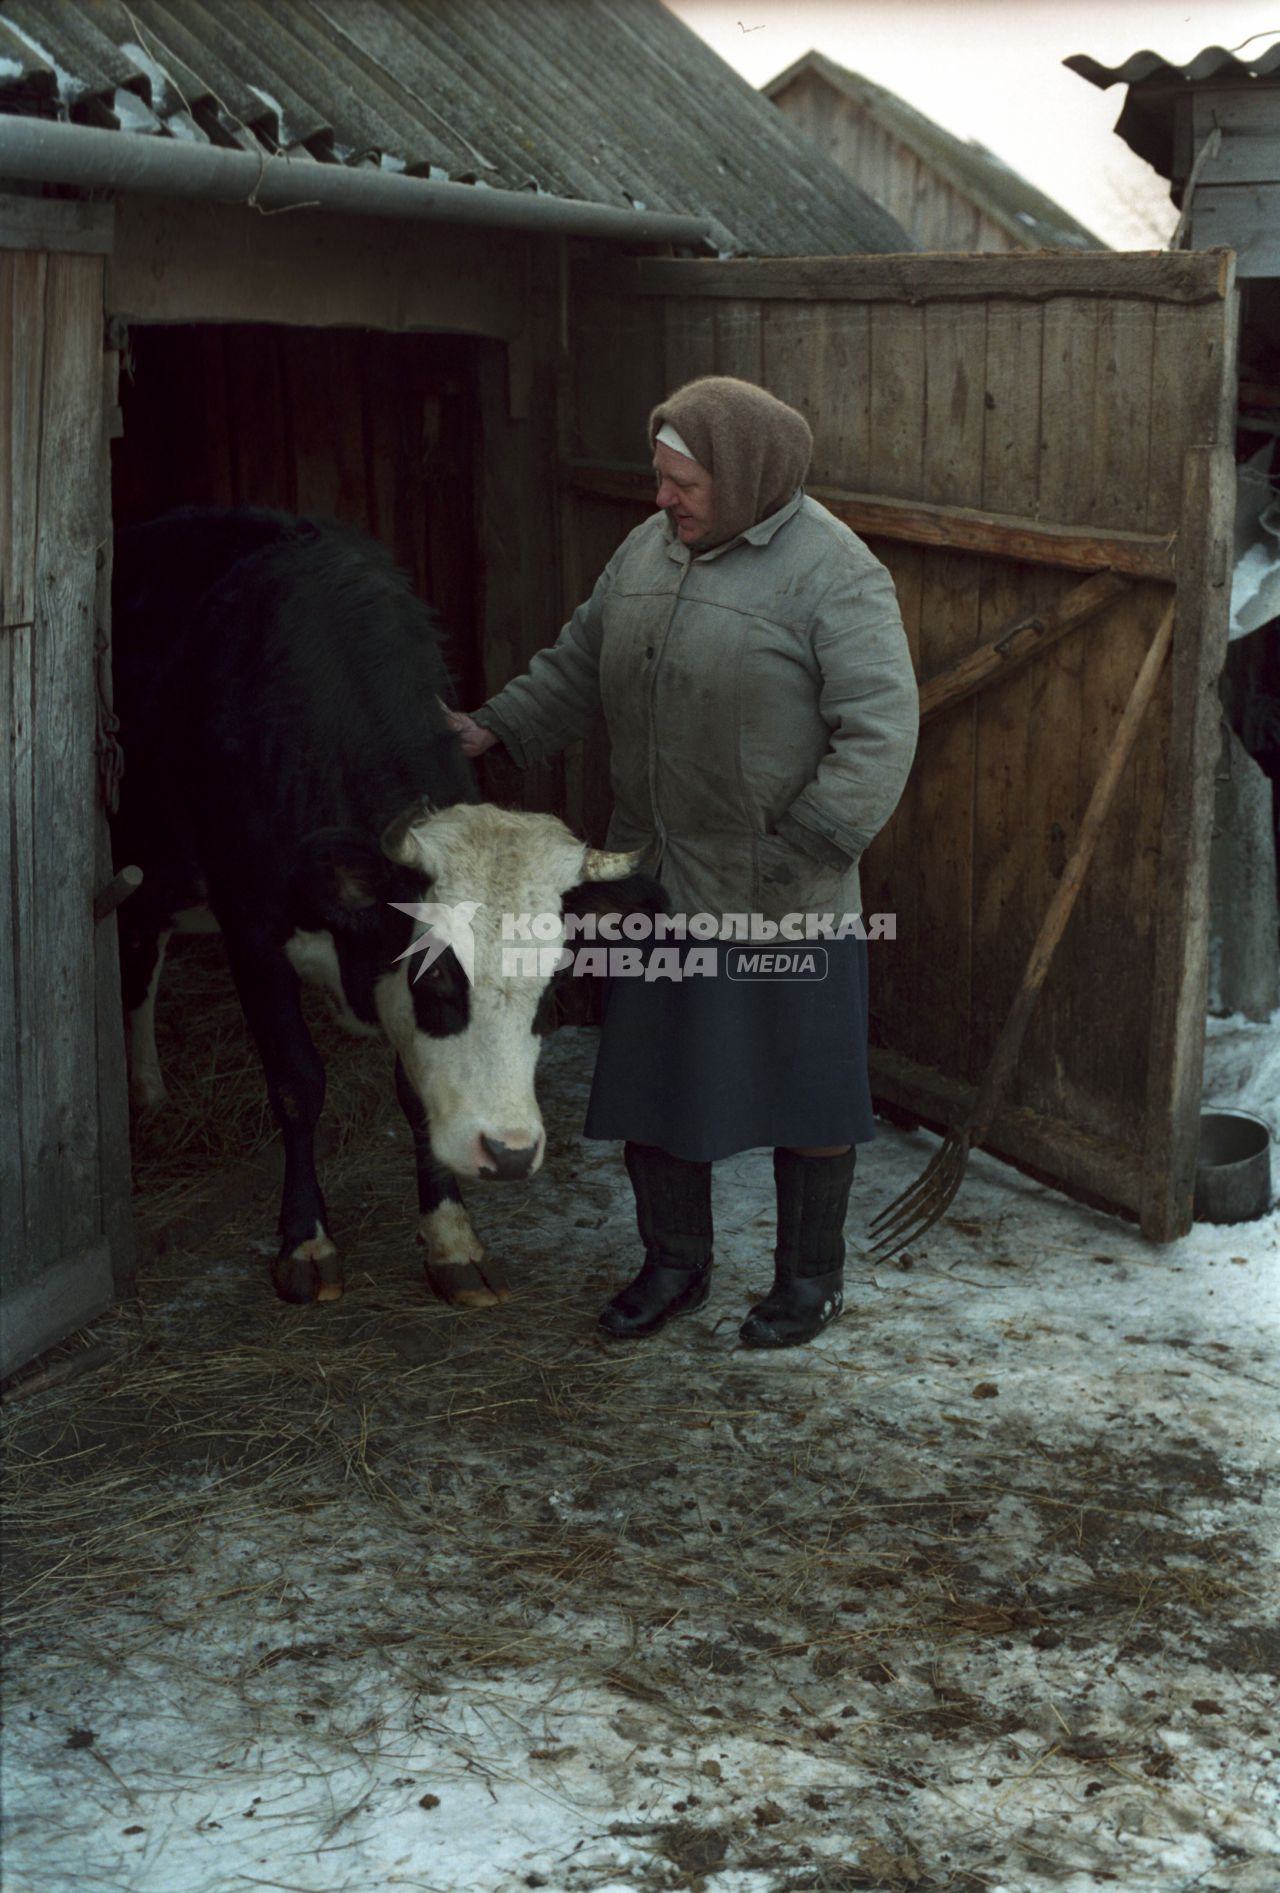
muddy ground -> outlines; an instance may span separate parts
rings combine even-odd
[[[300,1312],[272,1300],[265,1268],[274,1211],[269,1182],[243,1164],[216,1188],[168,1157],[190,1142],[191,1085],[217,1120],[216,1090],[245,1054],[232,1032],[212,1067],[189,1060],[171,1130],[143,1135],[143,1295],[60,1352],[105,1348],[92,1371],[7,1405],[9,1670],[5,1698],[5,1888],[220,1893],[251,1886],[330,1893],[542,1887],[576,1893],[791,1893],[803,1889],[1008,1893],[1273,1893],[1280,1884],[1280,1627],[1276,1490],[1280,1212],[1244,1230],[1201,1228],[1168,1249],[979,1157],[952,1214],[903,1264],[872,1269],[857,1256],[858,1229],[923,1167],[933,1140],[886,1129],[863,1157],[854,1203],[847,1315],[812,1347],[768,1358],[735,1350],[737,1322],[769,1278],[772,1184],[766,1152],[717,1167],[718,1270],[711,1303],[652,1341],[619,1348],[596,1336],[594,1312],[638,1261],[620,1152],[578,1138],[595,1039],[579,1029],[553,1039],[542,1068],[550,1160],[535,1184],[471,1192],[476,1226],[510,1267],[514,1299],[494,1313],[458,1313],[428,1299],[412,1242],[410,1151],[377,1045],[332,1048],[355,1099],[326,1178],[349,1287],[341,1304]],[[1221,1035],[1223,1085],[1246,1089],[1275,1049],[1275,1030]]]

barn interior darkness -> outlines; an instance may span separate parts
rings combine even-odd
[[[124,430],[112,445],[112,498],[115,525],[135,524],[182,504],[253,504],[336,518],[360,527],[385,544],[439,614],[446,634],[449,667],[464,703],[483,696],[475,497],[479,434],[475,363],[483,342],[455,335],[223,324],[132,327],[122,357],[119,398]]]

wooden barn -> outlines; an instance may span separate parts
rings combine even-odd
[[[956,137],[888,89],[840,65],[819,52],[811,50],[762,88],[778,109],[828,157],[897,217],[921,249],[935,251],[1019,252],[1046,248],[1091,251],[1108,247],[1067,212],[977,142]]]
[[[180,501],[247,500],[338,513],[382,537],[449,618],[462,690],[475,701],[551,638],[652,494],[643,441],[647,408],[674,384],[712,370],[756,379],[805,411],[817,435],[813,488],[893,569],[931,714],[908,798],[863,870],[869,907],[898,915],[875,1000],[876,1088],[888,1107],[933,1124],[954,1121],[970,1102],[1149,645],[1171,622],[1173,652],[990,1147],[1166,1239],[1189,1224],[1203,1038],[1209,808],[1231,519],[1235,288],[1231,256],[915,256],[899,225],[653,0],[475,9],[438,0],[246,9],[234,33],[154,1],[9,0],[0,27],[0,267],[4,280],[0,394],[7,410],[0,670],[6,725],[0,817],[0,1095],[6,1372],[101,1306],[129,1269],[129,1154],[112,921],[93,914],[109,876],[103,812],[113,773],[107,606],[111,528]],[[602,738],[514,789],[598,836],[608,807]]]

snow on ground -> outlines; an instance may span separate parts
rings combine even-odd
[[[1165,1249],[979,1155],[949,1218],[899,1267],[850,1262],[848,1314],[814,1346],[770,1358],[734,1350],[737,1321],[768,1279],[772,1187],[767,1153],[717,1167],[717,1286],[708,1307],[646,1343],[613,1348],[593,1334],[594,1309],[636,1264],[628,1188],[616,1150],[576,1139],[594,1039],[566,1031],[548,1046],[542,1087],[553,1140],[547,1174],[528,1189],[473,1191],[475,1219],[517,1286],[506,1309],[470,1317],[426,1301],[407,1248],[408,1153],[392,1110],[330,1181],[331,1206],[348,1227],[348,1296],[335,1309],[298,1312],[273,1303],[256,1245],[271,1226],[265,1197],[196,1259],[171,1254],[156,1265],[145,1315],[100,1324],[121,1351],[98,1389],[54,1390],[13,1408],[13,1453],[55,1483],[104,1467],[76,1555],[41,1564],[38,1530],[18,1543],[4,1738],[4,1884],[9,1893],[220,1893],[250,1886],[331,1893],[703,1890],[717,1893],[849,1888],[931,1893],[1273,1893],[1280,1884],[1280,1630],[1276,1493],[1280,1210],[1245,1228],[1202,1227]],[[1277,1116],[1277,1022],[1212,1026],[1206,1095]],[[850,1235],[921,1170],[934,1140],[885,1130],[861,1162]]]

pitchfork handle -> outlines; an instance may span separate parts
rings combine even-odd
[[[969,1120],[968,1133],[970,1148],[978,1147],[984,1140],[1017,1059],[1026,1030],[1051,961],[1077,899],[1113,797],[1135,743],[1144,716],[1154,694],[1172,643],[1175,605],[1171,602],[1149,647],[1099,773],[1072,852],[1039,931],[1013,1005],[1003,1027]]]

